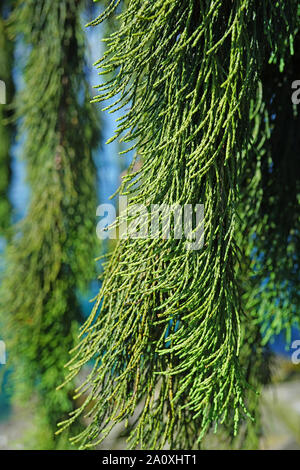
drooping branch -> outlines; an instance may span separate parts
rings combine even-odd
[[[146,1],[132,0],[122,13],[120,30],[109,38],[107,50],[98,64],[103,74],[113,74],[113,78],[99,86],[98,102],[115,98],[115,104],[108,109],[125,109],[115,136],[132,143],[143,163],[140,170],[125,177],[119,192],[131,196],[131,203],[181,205],[202,203],[205,207],[204,229],[205,241],[203,248],[197,251],[186,250],[186,240],[138,239],[120,240],[113,255],[106,265],[103,284],[92,313],[82,330],[82,337],[70,364],[70,381],[91,358],[95,363],[87,380],[79,389],[78,394],[89,391],[85,404],[71,414],[70,419],[61,423],[62,429],[69,426],[89,407],[90,425],[73,440],[84,448],[98,445],[117,422],[129,419],[129,446],[158,449],[168,444],[173,448],[187,448],[198,445],[210,429],[224,423],[229,425],[231,434],[236,434],[239,423],[251,414],[247,407],[250,371],[245,373],[250,363],[242,360],[242,350],[253,349],[251,341],[245,341],[248,328],[242,299],[238,268],[240,260],[237,234],[241,185],[244,175],[244,159],[248,158],[253,129],[250,111],[251,103],[257,99],[257,89],[263,66],[272,53],[278,61],[284,56],[288,42],[293,39],[296,1],[285,5],[270,1],[259,4],[250,0],[205,2],[164,0]],[[91,24],[95,26],[115,12],[120,2],[115,1]],[[258,327],[253,327],[253,338],[258,335]],[[138,412],[137,403],[143,404]]]
[[[39,2],[30,1],[19,1],[11,18],[12,30],[21,34],[30,51],[24,74],[25,86],[18,98],[17,116],[23,116],[23,126],[20,132],[26,132],[26,141],[23,153],[27,166],[27,180],[31,187],[31,199],[27,216],[15,229],[16,236],[8,248],[6,276],[2,286],[1,317],[5,324],[5,340],[10,353],[10,362],[14,369],[13,381],[17,396],[22,403],[37,392],[38,398],[37,414],[42,420],[38,426],[44,430],[37,433],[35,445],[41,449],[62,445],[52,439],[58,418],[72,409],[71,392],[73,385],[59,392],[55,390],[64,377],[64,364],[68,358],[68,352],[76,342],[78,323],[82,316],[76,291],[85,287],[94,274],[93,258],[95,247],[95,231],[94,226],[96,202],[95,173],[92,152],[98,142],[99,132],[95,110],[87,103],[90,92],[85,74],[85,41],[81,23],[82,1],[60,0]]]

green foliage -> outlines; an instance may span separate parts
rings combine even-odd
[[[4,324],[5,339],[9,356],[9,362],[14,372],[13,377],[16,396],[23,404],[37,392],[36,410],[40,410],[42,430],[38,428],[38,439],[32,446],[47,448],[61,445],[53,439],[57,419],[72,409],[71,391],[74,384],[58,392],[54,391],[64,378],[64,365],[68,358],[68,352],[76,342],[78,324],[81,314],[76,294],[77,287],[83,289],[94,275],[95,225],[96,192],[95,187],[95,170],[91,152],[100,140],[96,112],[88,102],[89,92],[85,72],[85,40],[80,16],[85,2],[70,0],[52,0],[41,2],[19,1],[11,17],[11,29],[16,34],[21,34],[30,51],[24,72],[25,88],[18,96],[16,117],[23,117],[22,131],[27,136],[23,154],[27,165],[27,179],[32,191],[30,205],[27,216],[15,229],[14,239],[8,247],[6,255],[7,265],[1,293],[1,320]],[[44,435],[46,442],[39,442]]]
[[[300,193],[300,170],[297,149],[300,144],[298,131],[300,123],[299,109],[291,101],[291,84],[300,74],[299,62],[300,56],[300,35],[298,31],[294,43],[295,54],[285,59],[284,75],[275,64],[266,64],[262,77],[263,86],[257,113],[255,117],[255,144],[251,150],[251,157],[246,161],[242,186],[243,190],[243,201],[241,211],[245,214],[243,227],[241,228],[242,238],[240,242],[251,259],[253,274],[247,290],[247,310],[255,308],[259,321],[263,325],[264,341],[265,345],[276,334],[286,330],[287,343],[290,343],[292,326],[299,325],[300,291],[299,255],[300,251],[299,215]]]
[[[259,84],[263,79],[268,61],[282,70],[292,48],[296,25],[297,1],[284,2],[241,0],[234,1],[158,0],[149,1],[131,0],[120,17],[120,29],[107,40],[108,48],[98,65],[109,78],[99,89],[98,103],[114,97],[116,103],[107,107],[112,110],[124,108],[115,137],[132,144],[143,163],[141,169],[125,176],[119,192],[131,196],[131,204],[205,204],[205,245],[200,251],[187,251],[184,240],[142,239],[120,240],[113,254],[106,263],[103,284],[92,313],[81,332],[81,340],[73,355],[68,380],[72,380],[89,360],[94,359],[93,369],[78,391],[86,397],[84,404],[72,413],[69,419],[61,423],[62,431],[84,414],[90,417],[89,425],[73,439],[83,448],[98,445],[118,421],[128,420],[128,441],[131,448],[161,449],[167,444],[172,448],[187,449],[200,446],[203,438],[210,430],[220,427],[233,438],[246,417],[253,420],[257,404],[256,389],[263,380],[260,376],[265,356],[261,346],[259,324],[263,303],[259,312],[247,291],[255,276],[246,239],[250,238],[252,219],[265,233],[265,244],[258,249],[265,250],[273,232],[261,223],[262,204],[256,202],[252,181],[247,177],[252,168],[253,154],[259,155],[260,139],[256,139],[258,113],[261,127],[264,123]],[[91,24],[97,25],[114,13],[121,1],[112,1],[106,11]],[[246,425],[243,440],[252,446],[253,427]],[[270,204],[275,186],[268,188],[268,183],[264,189]],[[265,106],[272,108],[266,89]],[[248,217],[243,218],[245,209],[251,207]],[[272,214],[268,212],[268,222],[272,228]],[[241,226],[246,232],[241,243]],[[282,280],[279,268],[277,286]],[[275,258],[277,241],[272,248]],[[260,169],[256,164],[254,175]],[[265,178],[259,177],[259,186]]]
[[[13,52],[13,44],[8,37],[4,16],[5,8],[8,8],[10,2],[2,1],[0,7],[0,80],[4,81],[6,85],[7,105],[0,104],[0,233],[3,234],[3,233],[7,234],[7,230],[10,224],[11,214],[11,206],[7,196],[10,180],[10,148],[12,140],[13,130],[12,125],[8,125],[6,121],[10,114],[8,108],[8,104],[11,103],[14,91],[12,76]]]

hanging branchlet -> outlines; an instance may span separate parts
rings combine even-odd
[[[119,193],[130,197],[130,204],[166,204],[170,205],[204,204],[204,244],[201,250],[187,250],[186,240],[146,238],[121,240],[105,268],[104,280],[92,313],[82,329],[80,342],[74,351],[67,383],[93,358],[93,365],[88,377],[77,391],[86,397],[84,404],[60,424],[62,431],[83,414],[89,417],[89,425],[73,439],[83,448],[93,447],[102,441],[115,424],[123,420],[128,420],[128,446],[159,450],[165,446],[182,449],[197,447],[210,429],[216,430],[220,424],[229,425],[232,436],[236,434],[240,421],[251,414],[247,399],[250,373],[244,365],[242,348],[254,348],[245,338],[247,329],[239,281],[238,212],[244,163],[247,158],[253,131],[250,107],[257,99],[257,90],[262,66],[274,52],[273,62],[283,57],[294,34],[297,2],[256,2],[249,0],[228,1],[162,0],[145,1],[131,0],[120,17],[121,28],[107,40],[108,48],[98,65],[102,75],[111,77],[98,87],[99,93],[94,101],[116,100],[107,107],[111,112],[123,108],[124,112],[114,137],[131,143],[142,163],[140,171],[130,170],[123,180]],[[92,24],[96,26],[115,12],[120,2],[114,0]],[[259,331],[254,327],[252,334],[255,338]]]
[[[6,261],[7,265],[1,298],[1,319],[4,323],[5,339],[9,353],[9,362],[14,369],[13,379],[15,394],[22,404],[37,393],[38,404],[43,420],[34,445],[41,448],[50,448],[61,444],[52,440],[58,418],[72,409],[71,391],[73,384],[59,392],[54,391],[64,377],[64,365],[68,358],[68,352],[76,342],[78,323],[81,316],[76,290],[85,288],[88,282],[94,275],[93,259],[95,251],[95,233],[96,183],[92,152],[99,140],[99,131],[95,109],[87,102],[90,93],[85,73],[85,41],[81,21],[81,14],[84,2],[77,0],[54,0],[40,2],[30,1],[19,1],[10,19],[12,32],[23,35],[23,39],[29,50],[28,58],[24,72],[25,87],[19,94],[17,101],[16,117],[24,117],[20,133],[27,135],[23,154],[26,162],[27,180],[32,189],[30,204],[26,217],[15,229],[15,236],[7,251]]]
[[[286,331],[287,343],[290,344],[292,327],[299,324],[300,297],[299,292],[300,279],[298,266],[300,249],[299,228],[300,175],[297,149],[300,144],[298,131],[300,120],[298,108],[292,101],[292,84],[295,78],[299,76],[300,32],[300,12],[298,8],[298,29],[293,48],[294,54],[285,58],[283,75],[283,60],[279,61],[281,65],[271,63],[265,65],[262,77],[263,81],[259,111],[256,113],[251,157],[245,163],[241,213],[245,213],[241,230],[240,246],[251,261],[253,275],[250,280],[246,295],[247,310],[256,311],[258,321],[261,325],[265,344],[282,331]]]
[[[9,38],[5,19],[10,7],[10,2],[6,0],[1,2],[0,11],[0,79],[3,83],[5,88],[3,92],[6,103],[0,103],[0,231],[1,235],[8,235],[7,231],[11,222],[11,205],[9,200],[8,193],[10,182],[11,171],[10,166],[10,150],[14,131],[12,123],[8,121],[11,114],[10,107],[14,93],[14,88],[12,75],[14,44]]]

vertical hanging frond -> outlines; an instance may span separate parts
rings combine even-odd
[[[7,233],[11,220],[11,207],[8,196],[8,192],[11,172],[10,167],[10,149],[12,141],[13,131],[13,126],[5,121],[9,118],[8,104],[11,103],[14,92],[14,88],[12,76],[13,58],[13,53],[14,47],[13,42],[9,39],[6,27],[5,17],[9,10],[9,1],[2,1],[0,8],[0,80],[4,82],[5,86],[6,104],[0,104],[0,234]]]
[[[99,89],[98,102],[115,98],[115,104],[108,107],[111,111],[124,108],[115,137],[131,143],[142,163],[141,169],[124,177],[119,193],[131,197],[129,204],[166,205],[204,204],[204,246],[199,250],[187,250],[187,240],[153,238],[120,240],[112,256],[106,264],[103,284],[92,313],[82,330],[81,339],[70,364],[69,381],[93,358],[94,364],[86,381],[77,394],[88,394],[85,403],[60,425],[63,430],[85,412],[89,418],[89,426],[73,440],[83,448],[98,445],[117,422],[129,419],[128,438],[130,448],[161,449],[167,444],[172,448],[184,449],[199,445],[209,430],[229,423],[232,435],[245,416],[251,417],[248,395],[251,361],[245,357],[247,348],[254,351],[253,339],[260,335],[258,328],[249,329],[242,299],[238,228],[241,185],[253,131],[250,107],[257,99],[257,91],[263,63],[272,55],[272,60],[282,62],[287,46],[293,39],[297,2],[285,2],[241,0],[235,1],[157,0],[149,1],[131,0],[120,17],[120,30],[109,37],[108,48],[98,66],[109,78]],[[114,13],[120,2],[115,0],[91,25],[97,25]],[[246,339],[251,330],[252,338]]]
[[[55,389],[62,379],[64,365],[68,358],[68,351],[74,346],[81,313],[75,289],[85,287],[94,274],[93,261],[95,246],[95,230],[94,226],[96,205],[95,170],[92,157],[92,151],[98,143],[99,135],[95,111],[88,103],[89,90],[85,73],[85,41],[81,20],[81,14],[84,2],[80,0],[52,0],[40,2],[27,0],[18,2],[11,19],[13,31],[21,33],[30,51],[24,72],[25,87],[18,97],[17,117],[23,117],[22,131],[26,136],[26,143],[23,152],[27,167],[27,179],[32,191],[30,205],[26,218],[17,226],[15,236],[7,251],[7,266],[2,288],[1,311],[10,364],[13,368],[14,388],[22,403],[37,392],[39,406],[46,428],[40,427],[37,439],[44,437],[46,442],[34,444],[41,448],[48,448],[59,444],[52,442],[57,419],[72,409],[71,393],[72,385],[56,394]]]
[[[298,13],[298,31],[294,43],[295,54],[285,59],[284,75],[276,64],[265,65],[263,77],[262,104],[256,118],[256,143],[251,150],[252,154],[245,166],[243,186],[243,206],[241,210],[245,213],[241,244],[247,247],[248,256],[252,255],[253,274],[246,299],[248,308],[255,309],[262,325],[265,344],[275,335],[285,330],[287,335],[287,343],[290,343],[292,326],[299,325],[300,291],[299,257],[300,249],[300,217],[299,213],[300,195],[300,174],[298,149],[300,144],[299,135],[300,116],[298,106],[293,104],[291,98],[293,81],[300,76],[299,58],[300,46],[300,14]]]

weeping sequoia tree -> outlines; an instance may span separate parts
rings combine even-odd
[[[21,34],[29,52],[24,72],[24,87],[16,101],[16,117],[23,117],[21,132],[26,134],[26,142],[23,154],[27,165],[27,180],[32,190],[30,206],[26,217],[16,228],[14,237],[7,250],[6,263],[6,275],[2,285],[1,314],[9,358],[9,363],[13,369],[12,376],[16,398],[20,398],[23,402],[35,395],[37,400],[36,413],[39,421],[36,445],[40,448],[65,445],[52,441],[57,421],[72,409],[72,385],[56,393],[56,386],[64,379],[64,365],[68,358],[68,351],[75,345],[81,313],[76,288],[83,288],[94,275],[93,259],[95,246],[94,225],[96,201],[95,174],[92,152],[100,138],[95,110],[89,103],[90,92],[85,73],[85,40],[81,18],[82,9],[86,2],[79,0],[52,0],[40,2],[28,0],[17,2],[10,20],[10,29],[13,35]]]
[[[38,432],[47,434],[47,446],[65,446],[70,430],[73,444],[82,449],[97,446],[117,423],[123,422],[129,447],[187,449],[205,446],[206,438],[213,431],[236,447],[256,447],[260,431],[258,399],[261,386],[268,380],[269,355],[265,346],[274,334],[284,330],[289,338],[299,310],[299,211],[300,177],[297,162],[300,118],[298,109],[291,101],[291,82],[299,77],[300,42],[298,2],[239,0],[132,0],[107,2],[107,8],[91,25],[96,27],[105,20],[119,26],[106,40],[106,50],[98,66],[106,80],[101,82],[95,102],[109,101],[105,109],[123,111],[114,136],[135,151],[135,157],[117,192],[129,198],[129,205],[162,206],[204,205],[203,246],[197,250],[188,249],[189,238],[120,238],[105,261],[102,285],[90,316],[82,328],[77,342],[77,327],[80,315],[75,287],[83,287],[92,274],[94,193],[94,171],[91,152],[99,137],[93,107],[89,103],[84,72],[84,40],[80,19],[84,0],[18,1],[11,19],[11,31],[22,34],[30,50],[25,71],[25,86],[20,98],[16,116],[24,116],[23,127],[26,135],[25,157],[32,194],[28,213],[7,250],[7,273],[2,287],[1,313],[17,395],[22,398],[36,394],[43,424]],[[57,421],[61,420],[56,442],[50,443]],[[128,211],[124,221],[134,225],[134,216]],[[64,381],[63,365],[67,363],[69,373]],[[72,347],[71,361],[66,352]],[[79,373],[80,385],[74,390]],[[125,223],[121,216],[116,225]],[[82,428],[82,417],[88,418]]]
[[[204,204],[204,244],[200,250],[187,250],[187,239],[121,238],[105,262],[103,283],[91,315],[81,329],[80,341],[73,351],[65,387],[85,366],[89,365],[86,379],[77,390],[75,397],[82,396],[85,402],[60,423],[60,433],[83,416],[89,417],[85,429],[73,437],[73,442],[81,448],[89,448],[99,444],[117,423],[124,421],[129,447],[186,449],[199,446],[210,431],[216,431],[242,446],[252,446],[259,433],[258,392],[267,377],[267,355],[263,346],[273,334],[285,329],[289,335],[299,311],[299,260],[299,166],[297,162],[299,114],[291,102],[291,83],[299,71],[300,38],[297,32],[299,21],[297,1],[202,0],[130,0],[119,16],[120,28],[106,40],[107,48],[97,67],[109,78],[99,85],[99,94],[94,101],[114,100],[107,107],[110,111],[124,109],[114,137],[130,143],[142,165],[137,171],[133,163],[119,188],[119,194],[130,198],[129,208],[134,204],[144,204],[147,208],[154,204]],[[91,25],[96,26],[118,13],[119,0],[110,2],[104,12]]]

